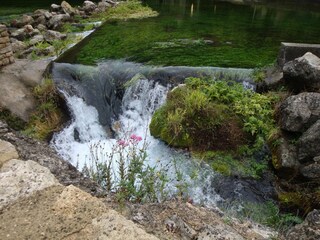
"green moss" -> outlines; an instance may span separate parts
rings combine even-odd
[[[264,172],[268,167],[267,165],[267,161],[261,161],[259,162],[254,159],[250,157],[246,157],[235,152],[207,151],[202,153],[194,155],[198,158],[203,159],[211,165],[214,170],[224,175],[229,176],[249,177],[257,179],[261,177]]]

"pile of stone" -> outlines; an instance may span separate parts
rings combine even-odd
[[[0,25],[0,67],[7,65],[14,62],[14,59],[11,45],[9,35],[7,31],[7,29],[5,25]]]
[[[283,82],[292,94],[280,103],[278,114],[279,120],[279,126],[281,130],[281,137],[278,141],[278,145],[273,152],[273,163],[281,179],[286,179],[286,190],[291,192],[290,196],[296,196],[291,199],[287,199],[287,201],[295,201],[295,204],[303,204],[302,208],[308,212],[314,208],[320,208],[320,192],[317,190],[320,186],[320,90],[320,58],[308,51],[302,56],[284,64],[283,69]]]
[[[104,12],[107,8],[115,6],[117,4],[110,0],[103,0],[97,4],[90,1],[84,1],[83,5],[79,7],[72,7],[68,2],[64,1],[59,5],[55,4],[51,5],[50,10],[39,9],[30,15],[24,15],[19,18],[14,20],[7,26],[9,30],[10,38],[12,45],[12,49],[15,55],[19,58],[26,58],[31,57],[31,53],[35,54],[38,56],[46,56],[55,55],[55,50],[52,46],[52,43],[57,40],[59,41],[67,38],[67,34],[61,33],[62,26],[66,23],[76,24],[79,19],[83,18],[87,18],[94,13]],[[46,46],[41,48],[37,48],[36,45],[42,43],[47,43],[51,46]]]

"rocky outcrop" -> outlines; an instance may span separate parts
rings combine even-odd
[[[304,222],[292,228],[288,233],[286,237],[286,239],[295,240],[313,240],[320,239],[320,211],[318,210],[314,210],[308,214]]]
[[[45,238],[50,239],[127,239],[156,240],[157,238],[147,233],[132,222],[126,219],[118,213],[110,209],[100,200],[72,185],[67,187],[63,187],[49,170],[48,168],[44,167],[33,161],[25,161],[13,159],[5,163],[0,170],[0,236],[6,236],[6,239],[41,239]]]
[[[320,89],[320,58],[309,52],[308,52],[301,57],[295,59],[285,64],[283,68],[283,72],[286,85],[295,92],[310,91],[315,91]]]
[[[12,47],[10,41],[9,35],[7,31],[7,29],[5,25],[0,25],[0,68],[14,62]]]

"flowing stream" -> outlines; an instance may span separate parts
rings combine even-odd
[[[111,154],[121,139],[128,139],[130,135],[135,134],[144,140],[139,142],[138,148],[142,148],[144,144],[148,144],[146,164],[157,169],[165,171],[169,179],[166,185],[165,190],[169,196],[173,196],[179,192],[179,180],[177,176],[181,174],[186,191],[194,202],[209,206],[223,200],[221,196],[217,194],[213,185],[220,176],[203,162],[192,160],[187,152],[172,149],[159,140],[152,137],[148,128],[153,112],[165,102],[167,93],[172,87],[183,82],[184,77],[197,76],[209,76],[218,78],[227,76],[239,81],[246,80],[252,70],[209,68],[169,67],[158,68],[145,66],[133,63],[117,61],[107,61],[100,64],[96,67],[55,63],[53,69],[53,78],[65,97],[73,119],[66,128],[55,135],[51,143],[61,156],[82,170],[84,166],[89,165],[98,155],[99,161],[103,161]],[[114,159],[112,166],[115,182],[117,178],[118,162]]]

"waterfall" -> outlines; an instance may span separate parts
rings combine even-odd
[[[182,174],[186,185],[186,190],[194,202],[210,206],[215,205],[219,201],[224,200],[216,192],[213,184],[220,175],[215,172],[203,162],[192,160],[188,153],[181,150],[172,149],[159,140],[152,137],[149,131],[149,126],[153,112],[165,102],[167,93],[172,87],[186,77],[215,73],[217,77],[220,73],[217,69],[201,68],[153,68],[131,63],[107,62],[95,68],[63,64],[54,65],[53,74],[55,80],[65,97],[72,116],[72,121],[65,129],[54,135],[51,144],[63,158],[69,161],[81,170],[94,158],[93,147],[95,154],[101,154],[99,160],[103,161],[108,156],[113,153],[114,147],[119,140],[134,134],[145,140],[138,143],[140,144],[148,143],[146,164],[159,170],[164,170],[170,180],[166,186],[166,190],[170,196],[174,196],[179,190],[177,187],[179,179],[177,179],[177,171]],[[117,178],[118,163],[116,159],[112,164],[115,182]],[[121,98],[118,92],[120,83],[125,86]],[[101,115],[111,118],[107,121],[101,121]],[[105,114],[100,111],[118,112],[116,114]],[[107,105],[102,107],[99,101]],[[81,76],[78,74],[81,68]],[[115,107],[120,109],[114,111]]]

